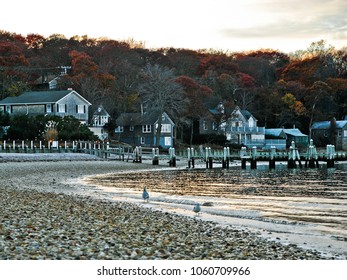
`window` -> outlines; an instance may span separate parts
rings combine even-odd
[[[213,130],[218,130],[218,124],[215,122],[213,122]]]
[[[145,143],[145,138],[143,137],[141,137],[140,140],[141,145],[144,145]]]
[[[129,129],[129,131],[134,131],[134,126],[130,126]]]
[[[67,111],[67,105],[65,104],[57,104],[57,112],[62,113],[66,113]]]
[[[338,137],[341,137],[342,135],[342,130],[338,130]]]
[[[76,113],[81,114],[83,114],[87,111],[85,109],[85,105],[76,105]]]
[[[207,130],[207,122],[205,121],[203,121],[203,130]]]
[[[171,124],[162,124],[161,128],[161,132],[164,133],[170,133],[171,131]]]
[[[171,146],[172,142],[171,141],[171,137],[164,137],[164,142],[165,146]]]
[[[347,137],[347,130],[344,130],[344,137]]]
[[[124,127],[122,126],[118,126],[115,128],[115,132],[117,133],[121,133],[124,132]]]
[[[142,132],[145,133],[150,133],[151,131],[151,125],[143,125],[142,128]]]
[[[52,113],[52,104],[46,104],[46,113]]]
[[[5,111],[10,114],[12,113],[12,106],[8,105],[5,106]]]

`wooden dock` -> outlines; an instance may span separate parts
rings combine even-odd
[[[97,142],[77,141],[58,143],[59,142],[27,141],[3,141],[0,145],[0,153],[85,153],[98,156],[102,158],[126,161],[131,161],[135,163],[142,163],[143,160],[151,160],[154,165],[158,165],[163,162],[171,167],[176,167],[176,160],[187,161],[187,168],[195,168],[195,164],[197,160],[205,162],[207,170],[217,165],[228,169],[233,161],[241,161],[241,168],[246,169],[248,163],[251,169],[257,169],[257,162],[268,162],[270,170],[276,168],[276,162],[287,162],[288,168],[318,168],[320,162],[325,162],[328,168],[333,167],[336,161],[347,161],[347,152],[336,152],[334,145],[327,145],[326,149],[318,151],[311,140],[309,147],[304,151],[299,151],[293,142],[289,149],[285,151],[276,151],[275,146],[266,151],[258,150],[255,146],[249,149],[242,147],[240,151],[231,151],[229,147],[213,150],[209,147],[196,149],[192,148],[181,150],[176,153],[175,148],[170,148],[167,153],[160,154],[158,148],[138,147],[134,148],[128,145],[113,145],[107,142]]]

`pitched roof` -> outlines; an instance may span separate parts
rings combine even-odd
[[[313,123],[312,128],[313,129],[329,129],[330,127],[331,122],[329,121],[320,121],[322,122],[317,122]],[[345,128],[347,124],[347,120],[343,120],[341,121],[336,121],[336,128],[340,129]]]
[[[282,133],[289,135],[297,137],[305,137],[308,135],[303,134],[299,129],[295,128],[291,129],[277,128],[273,128],[271,129],[265,129],[265,134],[269,136],[278,137],[280,137],[284,134]]]
[[[117,125],[128,126],[132,126],[148,124],[153,124],[157,121],[158,117],[156,114],[150,113],[143,113],[145,114],[137,113],[122,113],[116,120]]]
[[[246,121],[248,121],[251,117],[255,119],[257,122],[257,119],[247,110],[242,110],[238,107],[240,106],[236,106],[232,114],[234,114],[234,112],[239,111],[242,116],[243,116]]]
[[[291,129],[283,129],[284,133],[292,136],[299,137],[304,137],[308,135],[302,133],[299,129],[295,128]]]
[[[100,105],[95,111],[93,114],[94,115],[99,116],[103,116],[107,115],[105,116],[110,116],[107,111],[106,111],[102,105]]]
[[[25,92],[22,94],[18,96],[14,97],[8,97],[0,101],[0,104],[4,105],[9,104],[17,105],[22,104],[36,104],[51,103],[55,103],[64,97],[73,92],[90,104],[90,102],[89,102],[77,93],[76,91],[72,90],[65,90],[61,91],[35,91]]]
[[[147,125],[151,125],[155,124],[158,120],[158,116],[157,113],[149,112],[147,112],[142,114],[140,113],[122,113],[116,120],[116,124],[120,126],[128,126]],[[168,115],[164,111],[163,116],[164,117],[165,116],[168,121],[173,125],[174,125],[174,123]]]
[[[248,110],[240,110],[241,113],[247,120],[251,117],[255,118],[254,117]]]
[[[281,128],[274,128],[270,129],[265,129],[265,134],[268,136],[279,137],[283,135],[283,129]]]

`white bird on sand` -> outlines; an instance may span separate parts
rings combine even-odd
[[[145,185],[142,195],[142,197],[144,200],[145,201],[149,202],[149,194],[146,189],[146,187]]]
[[[196,214],[198,216],[199,215],[201,210],[200,203],[196,203],[194,206],[193,210]]]

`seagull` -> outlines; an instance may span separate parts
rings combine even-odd
[[[147,200],[148,203],[149,201],[149,194],[146,189],[146,188],[145,186],[142,194],[142,196],[145,202]]]
[[[199,203],[196,203],[193,209],[193,210],[196,214],[198,216],[200,214],[201,208]]]

